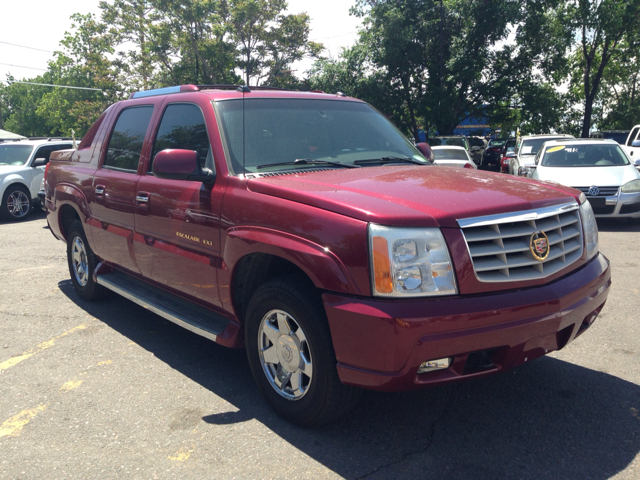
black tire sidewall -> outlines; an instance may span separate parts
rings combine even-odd
[[[32,208],[32,201],[30,197],[30,192],[23,186],[14,184],[8,187],[7,188],[2,198],[2,202],[0,216],[4,219],[8,221],[17,222],[21,221],[25,219],[30,215]],[[11,193],[16,191],[21,191],[26,194],[29,199],[29,211],[22,217],[16,217],[12,215],[9,211],[8,206],[8,198]]]
[[[247,313],[245,328],[245,336],[247,355],[254,378],[260,390],[272,407],[282,416],[296,424],[303,426],[313,425],[323,409],[331,382],[332,373],[336,368],[335,354],[326,327],[326,319],[321,316],[317,305],[304,295],[300,297],[286,290],[275,282],[270,282],[257,291],[250,303]],[[258,350],[258,330],[264,316],[271,310],[283,310],[293,317],[305,333],[311,354],[313,369],[311,384],[306,394],[300,400],[288,400],[276,392],[267,378],[260,361]]]

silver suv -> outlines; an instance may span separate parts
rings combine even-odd
[[[541,135],[530,135],[519,137],[516,144],[515,155],[509,162],[509,169],[508,173],[512,175],[518,175],[519,168],[521,167],[534,165],[534,160],[536,155],[544,143],[548,141],[567,138],[576,138],[572,135],[562,134],[543,134]]]
[[[73,149],[73,140],[64,138],[46,138],[42,139],[35,139],[0,142],[0,217],[9,221],[18,221],[26,218],[34,205],[39,205],[38,195],[44,175],[45,168],[53,151]]]

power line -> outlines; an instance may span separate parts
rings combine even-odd
[[[0,41],[1,44],[4,44],[18,47],[28,49],[45,52],[50,53],[55,53],[55,52],[38,48],[21,45],[16,44],[2,41]]]
[[[47,71],[47,69],[43,69],[31,67],[29,67],[17,65],[5,63],[0,63],[0,65],[12,66],[13,67],[21,68],[35,70],[43,71]]]
[[[70,86],[50,84],[38,83],[32,82],[16,81],[12,81],[11,84],[15,83],[22,84],[41,86],[47,86],[61,88],[76,89],[83,90],[100,91],[104,91],[101,89],[85,87]]]

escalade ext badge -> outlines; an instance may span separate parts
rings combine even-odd
[[[545,260],[548,256],[550,252],[549,240],[547,236],[544,232],[541,231],[533,233],[530,240],[530,248],[531,252],[535,259],[541,262]]]

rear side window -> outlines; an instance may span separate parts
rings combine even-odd
[[[36,159],[40,158],[44,158],[48,164],[51,153],[55,151],[62,150],[72,149],[72,144],[63,144],[61,145],[54,145],[42,147],[38,149],[34,158]]]
[[[144,106],[140,107],[134,107],[123,110],[120,114],[110,138],[106,156],[103,167],[135,172],[137,170],[145,136],[151,117],[153,110],[153,106]]]
[[[165,110],[157,134],[148,170],[151,171],[153,160],[158,152],[167,149],[183,149],[196,151],[199,155],[201,167],[206,167],[214,171],[214,162],[203,114],[199,107],[193,104],[169,104]]]
[[[106,115],[106,111],[101,114],[99,118],[97,119],[84,136],[77,148],[80,150],[87,148],[89,148],[92,144],[96,134],[102,123]]]

